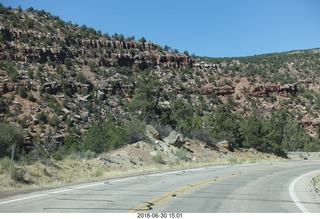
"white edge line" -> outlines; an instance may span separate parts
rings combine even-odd
[[[22,198],[12,200],[1,202],[0,201],[0,205],[3,204],[12,203],[13,202],[25,200],[33,198],[35,198],[47,195],[49,194],[37,194],[39,195],[30,196]]]
[[[24,197],[25,198],[20,198],[6,201],[0,202],[0,205],[5,204],[6,204],[14,202],[21,201],[29,199],[36,198],[52,194],[56,194],[64,192],[71,191],[84,188],[96,186],[104,184],[105,183],[95,183],[97,184],[92,184],[78,187],[65,189],[61,190],[55,191],[50,192],[36,195]]]
[[[298,198],[296,194],[294,188],[295,190],[295,186],[298,181],[304,177],[305,177],[314,173],[319,172],[319,170],[315,171],[313,171],[305,174],[298,177],[293,181],[292,182],[289,187],[289,192],[292,199],[296,206],[304,213],[311,213],[301,202]]]

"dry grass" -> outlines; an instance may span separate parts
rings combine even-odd
[[[319,193],[320,189],[320,175],[318,175],[315,179],[315,186]]]
[[[45,163],[38,162],[28,165],[21,166],[16,164],[15,168],[20,170],[23,175],[24,182],[14,182],[9,175],[9,170],[5,166],[6,170],[0,165],[0,190],[4,191],[7,190],[19,190],[34,189],[48,187],[54,187],[76,183],[87,182],[126,176],[150,173],[164,171],[191,168],[205,166],[234,164],[259,162],[275,160],[274,158],[257,158],[232,155],[227,157],[206,159],[191,161],[187,161],[177,160],[168,162],[164,164],[155,163],[142,166],[113,166],[107,165],[96,158],[87,160],[82,160],[66,159],[62,161],[49,161]]]

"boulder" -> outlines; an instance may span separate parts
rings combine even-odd
[[[65,113],[66,114],[70,114],[70,111],[68,109],[64,108],[63,107],[61,111]]]
[[[157,151],[153,151],[151,152],[150,153],[150,154],[152,157],[157,155],[158,152]]]
[[[54,95],[58,93],[59,92],[61,92],[61,86],[56,83],[58,82],[49,82],[51,83],[46,83],[43,85],[43,89],[46,93]]]
[[[157,130],[152,126],[151,125],[147,125],[146,128],[146,135],[149,139],[154,140],[161,140],[161,137]]]
[[[176,147],[180,147],[184,145],[186,141],[184,139],[183,135],[175,131],[172,131],[169,135],[168,137],[164,138],[164,142],[168,144]]]
[[[97,99],[101,100],[105,100],[106,98],[106,94],[102,91],[98,90],[96,95]]]
[[[41,122],[37,119],[36,115],[31,115],[32,120],[33,124],[33,125],[37,125]]]
[[[89,114],[89,112],[87,111],[83,111],[85,112],[81,112],[80,114],[82,121],[87,122],[88,122]]]
[[[60,134],[55,134],[57,135],[52,136],[53,141],[57,144],[63,144],[65,136],[64,138],[64,135]]]
[[[230,143],[228,141],[224,140],[225,141],[221,141],[216,144],[217,147],[219,148],[223,148],[228,150],[229,151],[233,152],[234,150],[234,149]]]
[[[87,102],[92,99],[92,97],[89,93],[89,95],[82,96],[78,96],[78,100],[83,102]]]
[[[33,136],[29,133],[28,132],[24,134],[23,139],[23,145],[28,148],[33,145]]]
[[[81,116],[77,114],[73,116],[75,117],[73,118],[75,118],[79,120],[81,120]]]

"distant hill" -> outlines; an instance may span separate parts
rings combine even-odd
[[[253,147],[259,150],[280,154],[289,150],[319,150],[318,142],[320,121],[319,117],[320,101],[319,86],[320,60],[320,49],[302,50],[245,57],[217,58],[190,56],[187,51],[182,53],[167,46],[163,47],[144,38],[126,37],[122,34],[110,35],[86,26],[80,26],[62,20],[57,16],[30,8],[26,10],[6,8],[0,4],[0,118],[3,122],[3,127],[18,125],[17,132],[23,134],[22,149],[41,157],[41,149],[46,154],[66,154],[73,150],[100,152],[117,148],[143,139],[141,131],[146,124],[155,123],[164,130],[168,127],[178,130],[187,136],[213,143],[219,140],[228,140],[236,147]],[[6,140],[7,145],[13,142]]]

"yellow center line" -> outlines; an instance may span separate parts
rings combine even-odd
[[[266,170],[270,170],[274,169],[274,167],[270,167],[268,168],[260,168],[243,172],[238,171],[240,172],[232,173],[227,175],[219,176],[212,178],[193,184],[181,187],[166,193],[151,200],[147,202],[144,202],[137,206],[129,210],[128,213],[132,213],[143,212],[150,210],[154,208],[154,206],[158,205],[163,202],[170,199],[171,198],[179,195],[185,192],[204,185],[208,184],[208,183],[226,179],[229,178],[237,176],[254,172]],[[282,168],[286,168],[290,166],[285,166],[283,167],[279,167]]]
[[[243,174],[246,174],[252,172],[263,170],[268,170],[265,168],[263,169],[257,169],[243,173],[243,172],[234,173],[222,176],[212,178],[193,184],[192,184],[178,188],[153,199],[147,202],[142,203],[139,205],[129,210],[128,213],[139,212],[144,212],[150,210],[155,206],[171,198],[179,195],[185,192],[196,188],[207,184],[211,182],[216,182],[214,181],[222,180],[233,177]],[[270,169],[272,168],[267,168]]]

